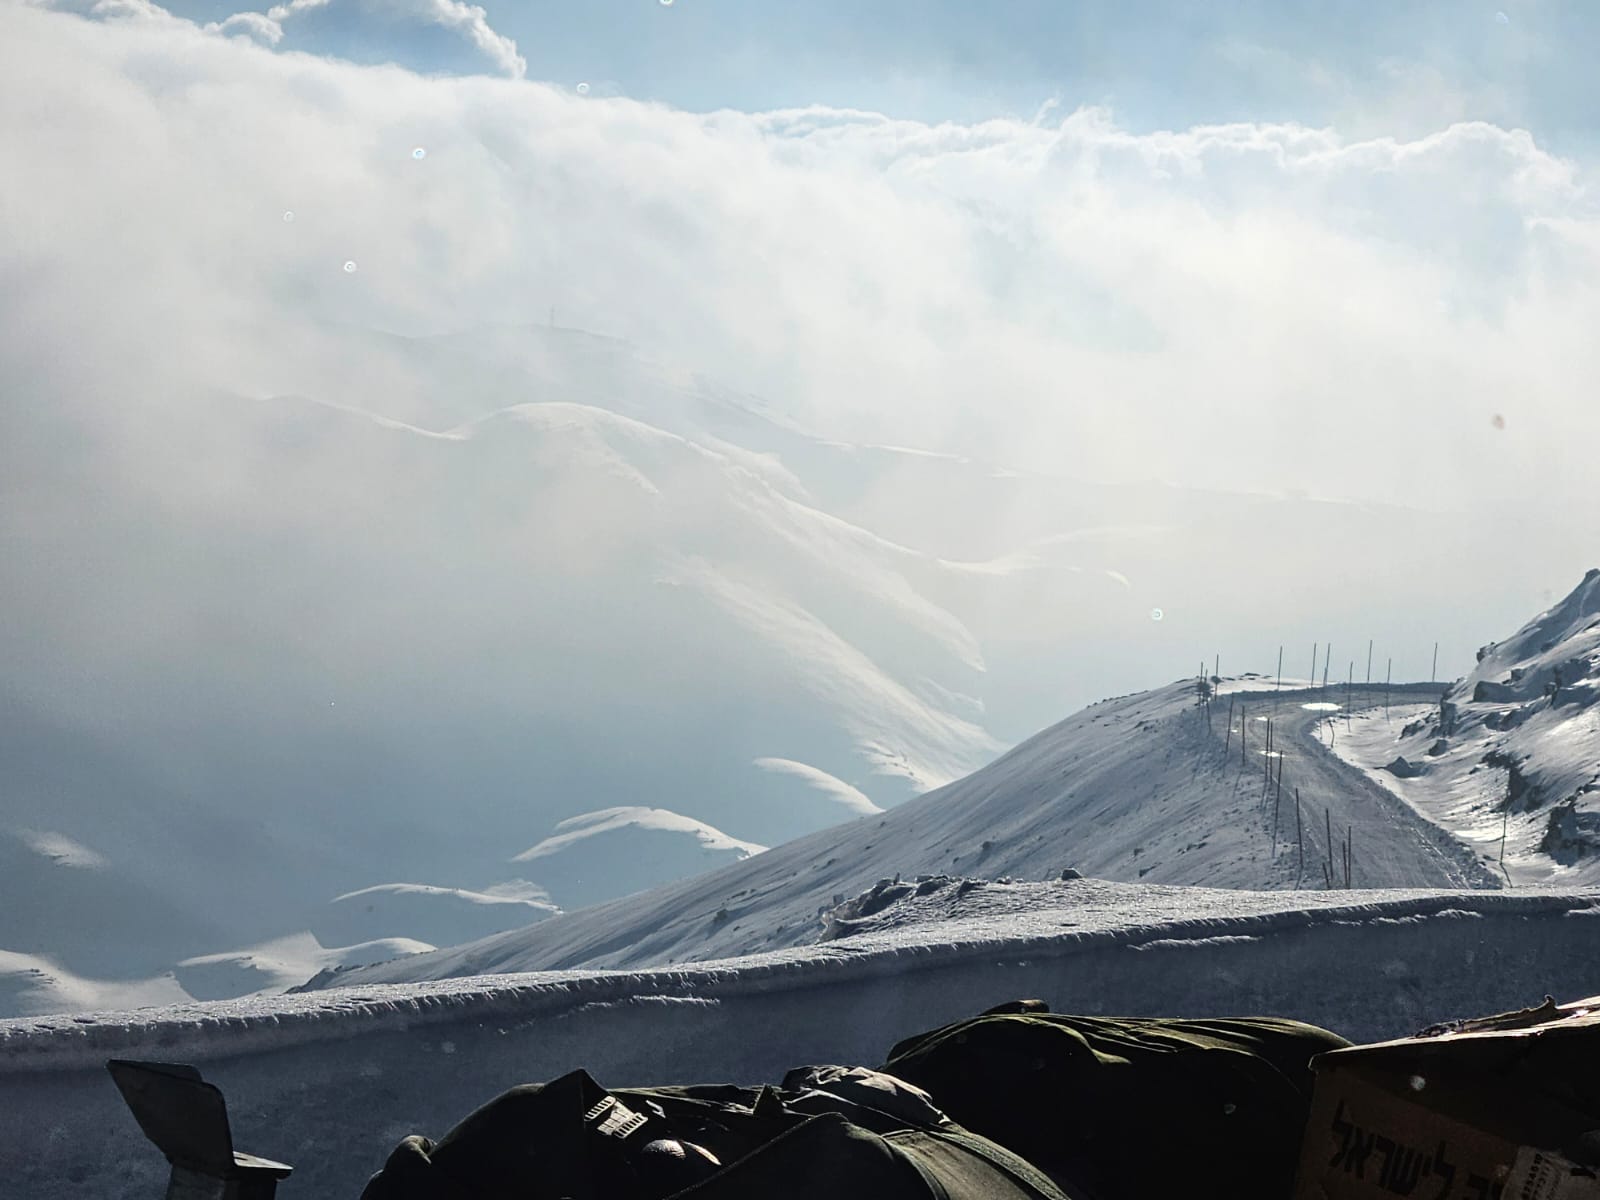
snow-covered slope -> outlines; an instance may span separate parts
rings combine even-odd
[[[177,1008],[0,1023],[0,1180],[29,1200],[159,1196],[168,1167],[139,1132],[103,1070],[110,1056],[194,1062],[226,1092],[238,1147],[295,1165],[282,1197],[354,1196],[400,1138],[414,1132],[437,1136],[500,1089],[585,1067],[605,1084],[777,1081],[789,1067],[810,1063],[879,1063],[898,1039],[1022,996],[1039,996],[1061,1012],[1206,1016],[1269,1014],[1306,1019],[1360,1041],[1403,1035],[1435,1021],[1520,1007],[1548,992],[1569,1000],[1600,992],[1592,948],[1600,896],[1502,892],[1260,894],[1092,882],[1009,885],[951,880],[935,892],[937,912],[890,906],[873,927],[822,946],[655,972],[500,976],[403,987],[350,989]]]
[[[1435,709],[1406,714],[1410,720],[1379,723],[1372,714],[1336,739],[1335,748],[1433,820],[1480,847],[1516,883],[1592,884],[1600,881],[1600,591],[1600,571],[1592,569],[1574,591],[1505,640],[1482,647],[1476,669],[1453,686]]]
[[[1055,878],[1068,866],[1096,878],[1240,888],[1320,886],[1320,877],[1301,874],[1298,846],[1291,842],[1292,811],[1273,838],[1273,806],[1265,802],[1260,754],[1240,759],[1238,737],[1225,734],[1226,711],[1206,717],[1188,680],[1153,692],[1102,702],[1044,732],[967,778],[880,815],[866,817],[771,849],[755,858],[633,898],[563,915],[538,926],[341,976],[340,981],[387,982],[581,965],[623,967],[720,957],[816,941],[825,912],[881,880],[953,873],[1038,880]],[[1361,830],[1362,886],[1482,886],[1485,878],[1390,818],[1407,815],[1374,810],[1369,816],[1382,830]],[[1315,818],[1305,833],[1312,870],[1325,854],[1323,807],[1357,798],[1378,805],[1391,798],[1327,756],[1308,735],[1293,750],[1284,770]],[[1284,719],[1318,693],[1242,696],[1241,705],[1279,706]]]
[[[643,807],[617,807],[584,814],[558,823],[552,834],[513,859],[569,910],[615,898],[621,886],[641,891],[708,871],[765,851],[765,846],[735,839],[705,823],[666,810]]]

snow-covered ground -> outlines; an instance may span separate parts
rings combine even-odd
[[[1600,604],[1600,571],[1591,571],[1573,592],[1506,640],[1483,648],[1477,670],[1453,686],[1437,706],[1397,706],[1385,717],[1381,709],[1370,709],[1330,723],[1328,734],[1334,752],[1475,849],[1513,884],[1590,885],[1600,881]]]
[[[139,1133],[103,1069],[110,1056],[194,1062],[227,1093],[238,1147],[296,1165],[283,1199],[353,1196],[397,1140],[411,1131],[437,1135],[502,1088],[586,1067],[604,1083],[776,1080],[790,1066],[816,1062],[878,1063],[898,1038],[1021,996],[1041,996],[1057,1011],[1177,1015],[1274,1014],[1309,1019],[1360,1041],[1407,1033],[1433,1021],[1519,1006],[1547,993],[1569,998],[1600,992],[1600,969],[1592,952],[1600,893],[1496,892],[1246,893],[1092,881],[1016,884],[951,879],[873,913],[852,936],[814,947],[650,972],[558,972],[319,992],[163,1009],[0,1022],[0,1177],[10,1194],[35,1200],[146,1200],[161,1193],[166,1165]]]

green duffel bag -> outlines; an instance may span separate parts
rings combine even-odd
[[[1312,1091],[1311,1057],[1350,1043],[1331,1032],[1296,1021],[1275,1018],[1187,1019],[1121,1018],[1050,1014],[1040,1001],[1018,1001],[980,1016],[906,1039],[892,1049],[882,1071],[928,1091],[934,1103],[959,1124],[1020,1154],[1068,1191],[1100,1200],[1139,1200],[1171,1196],[1282,1200],[1290,1194]]]
[[[862,1068],[810,1068],[789,1074],[783,1089],[712,1086],[605,1090],[581,1069],[549,1083],[512,1088],[466,1118],[437,1143],[417,1135],[403,1140],[362,1193],[362,1200],[661,1200],[679,1196],[701,1200],[1074,1200],[1018,1155],[953,1123],[913,1089]]]

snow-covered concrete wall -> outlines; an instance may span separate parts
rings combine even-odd
[[[135,1127],[102,1067],[110,1056],[196,1062],[227,1093],[239,1147],[295,1164],[284,1198],[354,1197],[399,1137],[414,1131],[438,1135],[473,1107],[514,1083],[550,1078],[581,1065],[607,1084],[775,1079],[790,1066],[811,1062],[879,1062],[897,1039],[1017,996],[1042,996],[1058,1011],[1155,1015],[1279,1014],[1307,1019],[1361,1041],[1405,1033],[1436,1020],[1520,1006],[1548,992],[1566,998],[1600,993],[1600,895],[1477,893],[1371,902],[1315,911],[1106,929],[1032,938],[852,945],[853,940],[686,970],[588,975],[557,973],[315,993],[172,1010],[0,1022],[0,1192],[32,1199],[159,1197],[166,1167]]]

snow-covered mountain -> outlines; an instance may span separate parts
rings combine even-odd
[[[1069,480],[1022,473],[956,455],[839,442],[728,388],[607,339],[564,329],[492,328],[427,338],[308,326],[238,370],[227,393],[180,379],[141,382],[141,405],[39,405],[52,423],[0,440],[0,558],[20,568],[0,573],[0,754],[6,791],[0,836],[43,830],[106,854],[112,866],[97,877],[27,851],[28,873],[0,872],[1,946],[94,978],[147,979],[180,961],[313,929],[331,898],[396,881],[482,894],[507,879],[506,854],[560,821],[614,806],[666,809],[752,844],[776,845],[962,779],[1083,700],[1189,670],[1196,647],[1261,662],[1260,629],[1311,639],[1348,621],[1364,580],[1384,580],[1385,604],[1414,613],[1467,544],[1431,515],[1296,497]],[[1329,546],[1360,544],[1343,588],[1305,592]],[[625,859],[583,875],[623,896],[650,882]],[[1274,571],[1256,572],[1258,546],[1272,545]],[[48,471],[28,446],[53,446]],[[360,929],[358,938],[428,935]],[[1215,586],[1247,571],[1250,589]],[[1440,637],[1402,624],[1396,638]]]
[[[1097,704],[1027,741],[971,776],[882,814],[830,828],[717,871],[474,943],[352,972],[320,983],[394,982],[502,972],[579,967],[631,967],[717,958],[815,942],[824,935],[824,917],[860,916],[860,892],[886,904],[950,874],[1047,881],[1067,869],[1104,879],[1235,888],[1321,887],[1318,866],[1328,851],[1323,824],[1345,829],[1358,829],[1359,887],[1494,886],[1494,879],[1464,850],[1323,750],[1314,735],[1325,693],[1313,689],[1237,692],[1236,724],[1252,724],[1246,755],[1224,709],[1197,707],[1193,680]],[[1275,806],[1263,782],[1264,717],[1278,713],[1278,753],[1291,788],[1290,809]],[[1294,837],[1293,788],[1299,788],[1306,812],[1302,827],[1308,871]]]
[[[1509,638],[1480,648],[1476,669],[1453,686],[1435,709],[1409,713],[1400,727],[1360,721],[1336,748],[1431,818],[1476,844],[1515,883],[1591,884],[1600,881],[1600,613],[1600,569],[1595,569],[1566,597],[1528,622]]]

